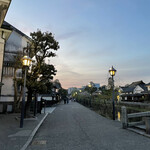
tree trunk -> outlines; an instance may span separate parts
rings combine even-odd
[[[25,118],[32,116],[30,114],[30,108],[32,100],[32,96],[33,92],[31,89],[28,89],[28,93],[27,100],[25,107]]]
[[[20,110],[20,102],[23,95],[23,88],[21,86],[21,90],[18,100],[17,98],[16,110]]]
[[[16,74],[17,69],[15,67],[14,72],[14,104],[13,109],[15,113],[17,110],[16,111],[17,107],[17,98],[18,92],[17,87]]]

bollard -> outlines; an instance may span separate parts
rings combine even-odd
[[[44,107],[44,115],[46,111],[46,100],[43,101]]]
[[[128,125],[127,120],[127,113],[126,108],[127,107],[123,106],[121,108],[122,113],[121,120],[122,124],[122,128],[125,129],[127,128],[127,123]]]
[[[150,117],[145,117],[146,132],[148,134],[150,134]]]

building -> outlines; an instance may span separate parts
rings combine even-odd
[[[147,84],[146,85],[146,86],[149,92],[150,90],[150,83],[149,83]]]
[[[6,42],[8,39],[11,33],[11,30],[4,28],[2,26],[3,23],[8,10],[11,2],[11,0],[0,0],[0,90],[1,92],[1,88],[3,84],[2,81],[2,73],[3,67],[4,55],[4,51],[6,43]],[[0,112],[3,112],[3,103],[2,105],[0,101]],[[7,108],[8,112],[9,110],[9,105]]]
[[[29,37],[19,30],[7,22],[5,20],[2,25],[2,27],[3,29],[11,31],[11,33],[5,44],[4,56],[3,60],[2,75],[1,81],[3,85],[1,89],[1,92],[0,103],[4,104],[3,111],[7,111],[7,105],[9,105],[11,111],[13,109],[14,95],[14,80],[15,62],[15,57],[20,53],[22,56],[23,52],[23,48],[26,47],[27,47],[27,42],[28,44],[31,40]],[[22,77],[22,68],[18,69],[15,76],[18,78]]]
[[[3,28],[2,25],[4,21],[6,15],[11,2],[11,0],[0,0],[0,85],[2,85],[1,80],[2,82],[2,72],[3,64],[4,54],[4,50],[6,42],[9,37],[11,33],[11,30]]]
[[[88,86],[91,87],[96,87],[98,90],[100,88],[100,84],[98,83],[93,83],[92,81],[88,83]]]
[[[148,100],[150,97],[150,93],[147,87],[148,86],[150,86],[146,84],[142,81],[136,81],[138,82],[134,82],[129,85],[128,85],[124,87],[119,87],[118,94],[119,92],[118,99],[118,100],[129,101],[141,101]]]
[[[94,85],[98,90],[100,88],[100,84],[98,83],[94,83]]]
[[[77,89],[76,87],[70,87],[72,88],[68,88],[68,95],[69,95],[74,91],[78,90]]]

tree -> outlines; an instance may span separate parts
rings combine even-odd
[[[59,91],[62,87],[61,88],[61,84],[57,78],[53,83],[53,90],[52,95],[52,99],[53,101],[55,96],[56,100],[55,98],[56,101],[54,102],[58,102],[60,100],[60,96]]]
[[[61,90],[60,88],[58,92],[62,99],[65,99],[67,96],[68,95],[68,91],[65,89],[61,88]]]
[[[91,95],[95,92],[97,91],[97,87],[95,87],[95,84],[91,81],[88,86],[86,86],[84,90],[91,94]]]
[[[14,85],[14,105],[13,103],[14,107],[13,105],[14,111],[15,112],[17,112],[19,110],[20,102],[22,95],[22,87],[20,92],[18,92],[18,88],[20,86],[21,87],[23,86],[21,86],[23,82],[21,81],[23,80],[17,79],[17,70],[22,68],[21,57],[22,59],[22,53],[18,52],[14,57],[14,79],[13,77]]]
[[[61,87],[62,89],[61,84],[57,78],[53,83],[53,86],[57,89],[61,89]]]
[[[55,67],[51,64],[46,64],[45,62],[46,58],[55,57],[56,55],[54,51],[57,51],[59,48],[59,44],[54,38],[51,32],[43,32],[43,33],[39,30],[36,32],[34,32],[30,34],[32,40],[30,45],[28,48],[30,57],[35,60],[30,69],[30,72],[27,73],[27,83],[28,95],[25,110],[25,116],[28,116],[30,111],[30,106],[32,101],[32,97],[35,93],[39,92],[43,92],[48,90],[46,85],[51,84],[49,84],[53,78],[54,75],[56,75],[56,71]]]

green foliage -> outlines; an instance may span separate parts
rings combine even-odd
[[[102,95],[104,95],[110,97],[112,96],[112,89],[103,89],[102,91]]]
[[[45,93],[49,92],[51,87],[52,87],[50,83],[56,73],[56,71],[55,67],[51,64],[46,64],[45,62],[47,58],[55,57],[56,56],[55,51],[57,51],[59,49],[59,45],[57,41],[55,40],[53,35],[49,32],[42,32],[39,30],[36,32],[34,32],[30,34],[32,40],[30,45],[25,49],[28,49],[29,51],[29,56],[36,61],[31,65],[30,70],[27,74],[27,82],[28,96],[26,106],[26,115],[28,115],[30,111],[30,107],[32,99],[33,94],[38,93]],[[48,88],[47,86],[48,84]]]
[[[30,34],[32,39],[32,40],[31,44],[29,48],[29,53],[30,57],[35,58],[35,63],[32,64],[30,72],[27,75],[27,86],[28,90],[30,90],[35,91],[40,93],[43,92],[45,93],[49,91],[49,90],[47,87],[48,84],[49,88],[51,87],[51,84],[48,83],[53,79],[53,76],[55,76],[57,71],[56,71],[55,67],[51,64],[46,64],[44,59],[56,56],[55,52],[59,47],[58,43],[54,38],[52,34],[52,33],[47,32],[43,32],[43,33],[39,30]]]
[[[61,87],[62,89],[61,84],[57,78],[53,83],[53,87],[57,89],[61,89]]]
[[[77,95],[79,91],[76,87],[71,93],[72,98],[73,97],[77,97],[75,96]]]
[[[55,53],[50,50],[58,50],[59,48],[59,43],[55,40],[53,35],[51,34],[53,33],[47,32],[43,32],[43,33],[39,30],[36,32],[34,32],[30,34],[31,38],[32,38],[32,42],[31,47],[32,51],[30,51],[30,57],[36,56],[34,57],[36,57],[36,61],[40,64],[42,63],[44,58],[49,57],[55,57],[56,55]]]
[[[97,92],[97,88],[93,86],[92,87],[86,86],[84,90],[91,94],[95,92],[96,90]]]
[[[61,90],[60,88],[58,92],[59,94],[62,98],[62,99],[67,97],[68,93],[69,92],[65,89],[61,88]]]

